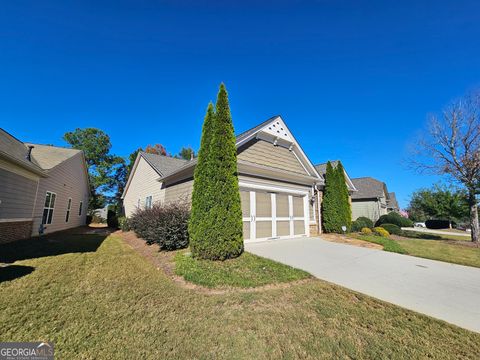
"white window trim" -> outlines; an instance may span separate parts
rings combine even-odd
[[[51,225],[53,221],[53,217],[55,212],[55,207],[57,200],[57,194],[54,192],[50,191],[46,191],[45,194],[43,210],[42,215],[42,224],[45,225]],[[52,207],[50,207],[51,203],[51,197],[50,200],[49,207],[45,207],[45,201],[48,193],[55,195],[55,199],[54,206]],[[46,221],[47,222],[43,223],[43,213],[45,209],[52,210],[52,217],[50,223],[48,223],[48,215],[47,213]]]
[[[151,209],[153,204],[153,197],[152,195],[148,195],[147,197],[146,195],[145,202],[145,209]],[[147,201],[148,200],[150,201]]]

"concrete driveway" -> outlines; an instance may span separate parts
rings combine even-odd
[[[473,331],[480,332],[480,269],[392,253],[325,241],[318,238],[311,237],[251,243],[246,244],[246,250],[257,255],[272,259],[309,272],[319,278],[380,299],[448,322]]]

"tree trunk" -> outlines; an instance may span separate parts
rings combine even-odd
[[[474,242],[478,243],[480,234],[478,233],[480,232],[479,227],[478,210],[475,192],[470,192],[469,196],[470,216],[471,234],[471,238],[472,242]]]

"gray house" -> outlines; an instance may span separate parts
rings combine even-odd
[[[291,237],[300,237],[318,233],[321,229],[320,208],[324,181],[280,116],[275,116],[237,136],[236,140],[240,193],[242,203],[244,240],[248,242]],[[150,207],[155,202],[164,203],[174,201],[190,201],[193,185],[193,176],[196,163],[196,159],[189,161],[174,159],[163,156],[139,153],[136,160],[123,194],[124,208],[126,216],[130,216],[138,208]]]
[[[389,192],[385,183],[371,177],[354,178],[352,181],[357,191],[357,192],[352,193],[352,219],[354,220],[360,217],[366,217],[375,222],[379,217],[392,211],[399,211],[398,203],[394,192]]]
[[[83,152],[78,150],[36,144],[24,143],[12,136],[4,130],[0,128],[0,244],[37,235],[41,227],[48,233],[79,226],[85,224],[86,211],[88,206],[89,192],[88,175]]]

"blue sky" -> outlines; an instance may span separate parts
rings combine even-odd
[[[0,17],[0,126],[25,141],[63,145],[62,134],[77,127],[98,127],[110,134],[115,154],[126,156],[137,147],[160,142],[171,152],[177,152],[183,144],[198,148],[202,121],[208,102],[215,99],[219,83],[224,81],[229,92],[234,124],[237,134],[276,114],[280,113],[313,162],[341,159],[352,177],[373,176],[386,182],[390,190],[396,192],[402,206],[406,205],[411,192],[420,186],[427,186],[438,179],[413,173],[401,164],[408,155],[408,145],[425,128],[427,114],[438,111],[450,100],[480,84],[480,3],[476,1],[265,1],[260,4],[255,1],[130,1],[99,1],[63,2],[65,1],[2,1]]]

